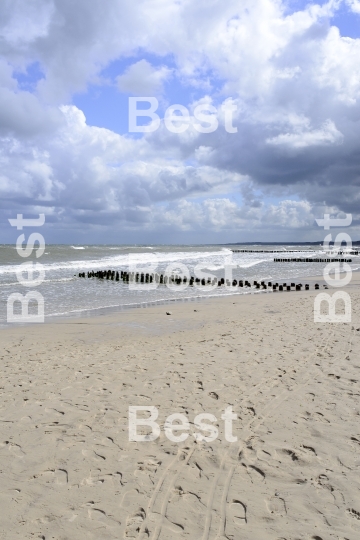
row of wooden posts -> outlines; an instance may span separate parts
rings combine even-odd
[[[285,254],[290,253],[299,253],[299,252],[303,253],[305,251],[303,250],[287,250],[285,253],[284,250],[256,250],[246,249],[238,250],[232,249],[231,251],[234,253],[281,253]],[[353,255],[359,255],[359,251],[352,251],[348,254]],[[305,261],[310,262],[314,260],[312,259],[301,259],[301,261]],[[343,252],[339,252],[340,255]],[[330,260],[333,261],[333,259]]]
[[[231,251],[234,253],[284,253],[284,250],[263,250],[255,249],[257,250],[247,249],[232,249]],[[304,252],[304,250],[286,250],[286,253],[291,253]]]
[[[214,277],[213,279],[209,278],[205,279],[190,277],[189,282],[187,278],[176,275],[171,276],[160,274],[139,273],[123,271],[105,270],[94,272],[87,272],[87,279],[88,278],[97,278],[101,280],[106,279],[106,280],[119,281],[121,280],[125,283],[133,282],[165,284],[169,283],[179,285],[188,283],[191,287],[195,283],[202,286],[211,285],[215,285],[220,286],[224,285],[236,287],[254,287],[257,289],[269,289],[282,291],[284,290],[288,291],[292,290],[301,291],[303,286],[301,283],[297,284],[277,283],[253,280],[253,285],[247,280],[239,280],[234,279],[231,284],[228,279]],[[78,273],[79,278],[86,278],[86,272]],[[309,284],[305,284],[305,290],[309,290]],[[319,284],[315,284],[315,289],[319,289]]]
[[[310,258],[288,258],[284,259],[280,258],[274,258],[273,261],[276,262],[296,262],[317,263],[323,263],[338,262],[342,262],[351,263],[353,259],[343,259],[345,258],[338,259],[334,259],[334,258],[330,259]]]

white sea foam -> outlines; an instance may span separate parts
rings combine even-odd
[[[262,259],[260,260],[254,261],[247,263],[242,264],[238,264],[238,267],[241,268],[250,268],[257,265],[265,262],[269,262],[269,260],[267,259]]]
[[[230,248],[219,246],[181,246],[175,247],[165,246],[67,246],[47,246],[49,254],[41,259],[33,261],[42,264],[45,271],[45,280],[38,290],[43,294],[47,313],[56,316],[76,315],[87,311],[94,312],[98,309],[117,309],[163,303],[180,300],[189,301],[204,297],[234,294],[249,294],[250,290],[236,288],[229,292],[222,287],[216,288],[211,292],[188,288],[184,291],[171,291],[163,285],[152,291],[140,291],[132,290],[125,284],[105,280],[77,279],[78,273],[93,270],[128,270],[129,261],[137,265],[138,271],[143,271],[153,263],[157,266],[155,271],[163,273],[169,263],[184,263],[189,269],[192,276],[195,265],[200,265],[204,270],[224,277],[224,266],[228,264],[236,265],[233,271],[234,279],[240,279],[272,281],[302,280],[309,276],[322,275],[324,264],[295,263],[281,264],[274,263],[273,259],[283,255],[270,252],[272,248],[283,251],[287,258],[320,257],[325,259],[325,252],[322,246],[295,253],[288,253],[283,246],[259,246],[257,253],[254,246],[243,246],[250,251],[234,253]],[[6,299],[8,291],[26,293],[26,289],[16,281],[16,274],[24,260],[14,255],[14,246],[6,246],[8,253],[1,250],[2,260],[8,264],[0,265],[0,318],[6,318]],[[354,271],[359,269],[359,256],[352,256],[353,262],[351,266]],[[290,252],[297,247],[288,246]],[[269,248],[269,253],[261,251]],[[252,293],[260,293],[251,288]],[[236,251],[239,246],[233,246]]]
[[[171,251],[167,252],[157,251],[153,253],[146,252],[109,254],[95,258],[75,260],[64,260],[57,262],[47,262],[37,261],[42,263],[45,272],[50,272],[64,270],[68,270],[73,272],[112,268],[113,269],[126,269],[130,263],[139,267],[154,264],[158,264],[162,268],[168,264],[178,262],[192,266],[204,261],[204,268],[215,271],[223,269],[225,264],[235,264],[240,268],[246,269],[264,263],[272,263],[276,254],[268,253],[261,253],[262,259],[254,259],[257,253],[234,253],[230,250],[226,248],[215,251]],[[0,266],[0,274],[10,274],[16,272],[19,268],[20,260],[18,264]],[[322,254],[318,251],[314,252],[300,252],[293,256],[300,257],[315,258]],[[70,246],[75,249],[80,249],[80,246]],[[357,260],[360,257],[355,256]]]
[[[164,264],[173,262],[198,261],[204,258],[215,257],[220,259],[224,259],[224,251],[217,252],[169,252],[141,253],[123,254],[101,257],[94,259],[70,260],[51,263],[44,263],[42,268],[46,271],[66,270],[71,270],[75,271],[79,269],[84,271],[96,269],[115,268],[126,268],[130,263],[137,266],[152,264]],[[7,265],[0,267],[0,274],[12,273],[19,269],[19,265]]]

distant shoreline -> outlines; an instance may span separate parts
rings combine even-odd
[[[154,247],[179,247],[183,246],[188,247],[195,247],[220,246],[224,247],[231,246],[296,246],[323,246],[324,240],[319,240],[317,241],[293,241],[273,242],[251,241],[247,242],[209,243],[178,243],[170,244],[172,243],[151,244],[147,243],[141,244],[137,243],[127,244],[123,243],[119,244],[92,243],[86,242],[78,243],[70,242],[66,244],[64,243],[55,243],[47,242],[47,246],[61,246],[72,247],[85,246],[89,247],[98,246],[108,247],[112,246],[119,247],[124,247],[145,248],[149,246]],[[0,247],[11,247],[15,248],[14,244],[8,243],[0,243]],[[352,241],[352,245],[360,245],[360,240]],[[329,242],[331,247],[335,242]]]

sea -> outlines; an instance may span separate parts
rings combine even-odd
[[[14,245],[0,245],[0,326],[7,325],[7,304],[9,296],[14,293],[25,294],[32,290],[39,291],[44,299],[45,321],[52,321],[62,317],[90,317],[137,307],[143,307],[164,303],[198,301],[205,297],[248,294],[255,291],[250,289],[217,287],[207,291],[202,287],[185,287],[158,285],[144,290],[128,283],[92,278],[79,278],[78,273],[105,270],[167,273],[196,275],[202,272],[218,278],[224,277],[225,267],[232,268],[232,279],[285,282],[292,280],[302,282],[309,276],[322,276],[325,263],[313,262],[275,262],[274,258],[302,258],[315,259],[329,256],[322,245],[244,245],[112,245],[47,245],[44,254],[37,259],[33,255],[26,259],[20,257]],[[20,284],[19,279],[28,279],[28,274],[21,265],[30,261],[42,264],[43,281],[35,287]],[[360,255],[351,255],[351,270],[358,270],[360,266]],[[257,294],[273,294],[268,290],[259,290]],[[35,301],[29,308],[30,314],[35,308]],[[20,303],[15,303],[15,312],[20,309]],[[39,275],[34,271],[33,279]]]

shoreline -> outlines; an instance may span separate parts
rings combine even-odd
[[[130,310],[140,310],[158,306],[170,306],[175,304],[188,303],[200,303],[217,299],[233,297],[244,297],[249,295],[270,294],[274,294],[272,290],[240,289],[237,288],[216,294],[210,293],[206,295],[190,296],[185,296],[173,298],[165,298],[141,302],[135,302],[131,304],[118,304],[111,306],[76,310],[66,313],[45,315],[45,322],[39,324],[54,324],[63,320],[70,321],[77,321],[80,319],[88,319],[100,317],[105,317],[125,313]],[[322,274],[318,276],[314,275],[299,279],[289,278],[284,278],[291,282],[295,282],[299,281],[303,282],[307,281],[311,284],[318,281],[321,291],[325,282]],[[36,326],[40,323],[9,323],[2,321],[0,323],[0,331],[11,328],[20,327]],[[286,294],[296,292],[297,296],[300,291],[276,291],[276,294]],[[354,280],[354,275],[360,275],[360,269],[353,271],[352,282],[348,285],[349,288]],[[284,280],[278,279],[279,284]]]

